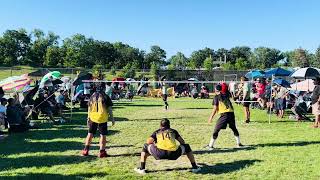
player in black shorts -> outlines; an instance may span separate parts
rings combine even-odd
[[[137,173],[142,174],[146,173],[145,169],[146,161],[149,156],[153,156],[157,160],[167,159],[168,160],[174,160],[178,159],[182,155],[186,155],[190,161],[192,166],[192,172],[199,172],[201,168],[197,166],[194,156],[189,144],[185,144],[185,142],[176,130],[170,128],[170,121],[166,118],[161,120],[160,128],[151,135],[148,139],[141,152],[140,167],[134,169]],[[179,147],[176,143],[176,139],[180,143]]]
[[[223,94],[221,93],[222,87],[219,83],[215,88],[216,94],[213,100],[213,110],[209,118],[208,123],[212,123],[212,120],[216,113],[220,114],[220,117],[217,122],[211,139],[209,145],[207,145],[208,150],[213,150],[214,144],[217,138],[218,138],[218,134],[221,129],[226,129],[227,125],[229,125],[229,128],[233,131],[237,144],[238,148],[239,147],[243,146],[240,141],[239,133],[236,127],[236,125],[234,111],[232,104],[229,98],[230,98],[230,93],[225,93]]]
[[[100,151],[98,157],[102,158],[107,157],[106,146],[106,136],[108,132],[108,122],[109,118],[112,122],[112,125],[116,124],[115,123],[112,112],[112,108],[113,104],[109,96],[104,93],[105,92],[104,90],[105,84],[104,84],[100,86],[100,87],[97,91],[93,93],[90,99],[88,107],[88,119],[87,124],[89,128],[87,137],[86,138],[85,142],[85,146],[81,153],[84,157],[89,155],[89,150],[92,139],[97,130],[99,130],[100,136],[99,147],[100,145]]]

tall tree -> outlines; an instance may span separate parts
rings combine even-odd
[[[213,61],[214,60],[210,57],[207,57],[204,62],[203,67],[208,71],[212,70],[214,66]]]
[[[151,46],[151,48],[150,53],[146,54],[145,58],[146,64],[150,67],[152,63],[154,63],[159,66],[164,65],[165,63],[166,53],[167,52],[159,47],[160,46],[155,45],[153,46]]]
[[[305,50],[301,48],[299,48],[295,50],[294,59],[294,66],[304,67],[308,67],[310,65],[309,62],[308,55],[307,57],[308,52]]]
[[[207,57],[208,59],[208,57],[213,59],[215,57],[215,53],[213,49],[208,48],[204,48],[204,49],[192,52],[191,57],[190,55],[189,67],[193,69],[200,68],[202,67],[203,63],[204,62]]]
[[[54,67],[61,67],[63,64],[62,57],[63,59],[63,54],[62,49],[58,46],[51,46],[47,48],[45,58],[44,64],[45,66]]]
[[[279,50],[272,48],[263,47],[259,47],[255,49],[253,54],[252,55],[250,60],[252,64],[253,67],[261,68],[262,69],[270,68],[285,57],[283,55]]]
[[[51,46],[57,46],[58,44],[58,42],[59,36],[55,35],[53,32],[49,32],[48,35],[45,35],[45,34],[42,30],[38,29],[34,29],[36,30],[33,30],[30,36],[32,37],[33,41],[31,44],[30,50],[28,54],[28,64],[30,64],[32,66],[41,66],[45,64],[46,53],[48,48]]]
[[[244,46],[237,46],[230,49],[230,54],[231,58],[230,59],[231,63],[235,63],[237,59],[241,58],[246,60],[247,62],[249,59],[251,54],[251,50],[250,47]]]
[[[317,49],[311,62],[311,65],[314,67],[320,68],[320,45]]]
[[[179,52],[177,54],[172,56],[169,60],[169,62],[175,70],[176,69],[185,69],[187,67],[188,61],[188,60],[183,53]]]
[[[17,30],[8,30],[4,32],[3,36],[0,40],[0,50],[1,54],[0,58],[2,58],[0,61],[3,65],[10,66],[21,64],[23,64],[26,59],[26,56],[30,48],[30,38],[27,33],[25,29],[21,29]]]

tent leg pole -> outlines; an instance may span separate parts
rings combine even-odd
[[[274,77],[272,74],[271,85],[270,83],[271,87],[270,95],[269,104],[269,111],[270,109],[269,116],[269,124],[271,124],[271,110],[272,110],[270,105],[272,101],[273,86]]]

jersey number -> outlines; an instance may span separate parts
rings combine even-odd
[[[167,133],[162,133],[162,137],[164,141],[165,138],[170,139],[171,139],[170,132],[165,132]]]

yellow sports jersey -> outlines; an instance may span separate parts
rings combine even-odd
[[[171,129],[168,129],[164,130],[159,130],[154,133],[156,137],[156,142],[157,148],[164,150],[171,151],[175,151],[179,148],[178,147],[176,143],[176,139],[179,135],[176,130]]]
[[[218,114],[220,114],[230,112],[234,112],[234,111],[231,101],[230,102],[229,98],[225,97],[226,98],[225,100],[229,106],[225,105],[227,104],[219,100],[218,95],[216,95],[215,97],[214,95],[213,101],[213,105],[218,106]]]

